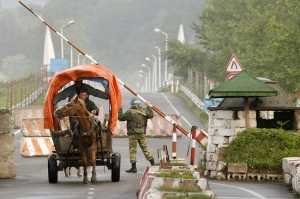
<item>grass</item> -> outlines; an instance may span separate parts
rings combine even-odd
[[[178,162],[174,161],[176,162],[173,161],[171,162],[166,162],[165,161],[164,166],[187,166],[187,164],[186,163]]]
[[[160,173],[157,174],[156,177],[167,178],[176,178],[191,179],[195,179],[195,178],[192,174],[192,173],[186,170],[182,172],[182,175],[181,173],[180,175],[181,171],[173,170],[170,172],[168,172],[164,171]]]
[[[200,187],[198,186],[192,186],[194,187],[180,185],[177,187],[172,186],[165,184],[162,185],[157,188],[159,191],[172,192],[200,192],[202,191]]]
[[[187,195],[180,194],[182,195],[172,196],[163,197],[163,199],[212,199],[214,198],[203,194],[185,194]]]

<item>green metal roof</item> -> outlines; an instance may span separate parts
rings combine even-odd
[[[277,90],[256,78],[256,77],[252,75],[245,70],[243,70],[228,80],[209,91],[209,94],[211,98],[230,97],[265,97],[276,96],[277,94]]]

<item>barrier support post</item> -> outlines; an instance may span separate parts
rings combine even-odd
[[[175,159],[176,159],[176,151],[177,149],[176,150],[177,144],[176,146],[177,142],[177,138],[176,127],[174,124],[173,126],[172,141],[172,158]]]
[[[190,165],[194,165],[195,156],[195,152],[196,136],[196,129],[199,127],[195,126],[192,126],[191,131],[192,131],[192,135],[191,150],[191,154]]]

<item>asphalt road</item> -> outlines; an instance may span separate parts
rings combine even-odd
[[[77,177],[75,169],[73,167],[71,176],[65,178],[63,170],[58,172],[58,183],[52,184],[48,183],[47,157],[29,158],[21,157],[19,145],[22,135],[18,129],[14,129],[11,133],[15,133],[16,149],[14,155],[14,161],[17,166],[17,176],[12,179],[0,179],[0,198],[11,199],[31,199],[36,198],[40,199],[65,198],[81,199],[84,198],[91,199],[95,198],[116,199],[131,199],[136,198],[136,192],[145,167],[150,164],[143,155],[142,151],[138,148],[137,159],[138,174],[129,174],[124,171],[131,167],[129,162],[128,143],[128,138],[115,138],[113,141],[113,151],[121,153],[121,177],[119,182],[111,182],[111,172],[105,167],[96,167],[97,171],[98,183],[84,185],[82,182],[82,177]],[[218,199],[252,199],[257,198],[266,199],[293,199],[292,192],[283,183],[261,182],[227,181],[221,181],[209,180],[209,186],[218,197]],[[199,120],[187,106],[184,101],[175,95],[168,93],[157,93],[155,94],[141,94],[143,98],[149,101],[166,114],[180,114],[182,117],[182,127],[189,132],[192,125],[204,128],[203,124]],[[162,148],[163,144],[167,146],[171,155],[172,138],[147,138],[149,148],[157,160],[157,149]],[[187,158],[188,163],[190,159],[186,156],[189,144],[189,138],[183,135],[178,141],[177,146],[177,158]],[[127,92],[123,92],[123,106],[125,111],[130,106],[129,102],[133,95]],[[97,103],[101,103],[106,108],[105,104],[108,104],[103,100],[99,100],[92,99]],[[196,153],[201,149],[196,148]],[[107,108],[103,110],[107,113]],[[91,176],[91,170],[88,175]]]

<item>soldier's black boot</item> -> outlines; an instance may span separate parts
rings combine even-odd
[[[137,173],[136,163],[132,163],[132,168],[128,170],[125,171],[128,173]]]
[[[151,166],[154,166],[155,165],[154,160],[154,159],[150,160],[149,160],[151,164]]]

